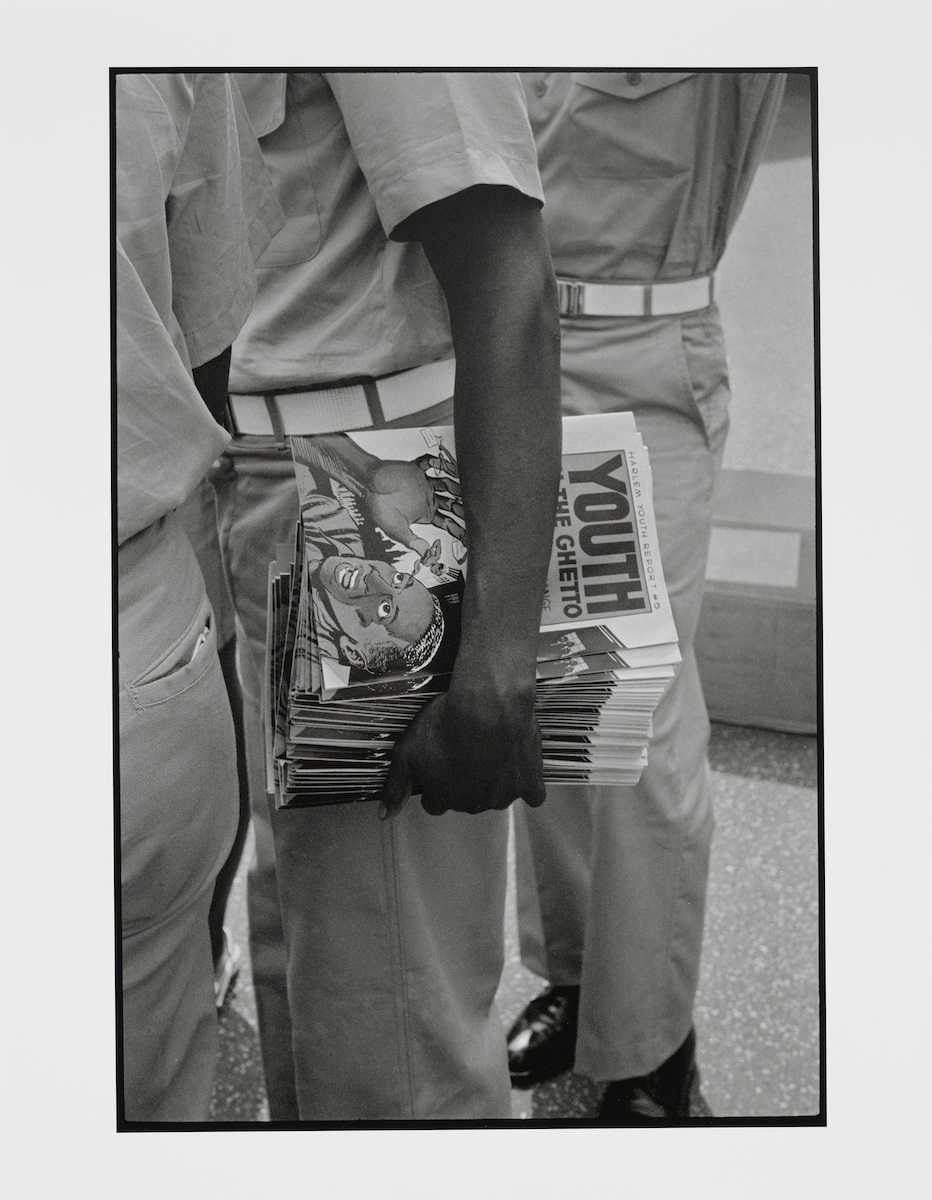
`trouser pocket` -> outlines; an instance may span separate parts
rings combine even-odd
[[[127,686],[134,708],[141,709],[167,701],[196,685],[212,666],[216,656],[215,632],[210,603],[205,593],[194,618],[181,637],[157,658]]]
[[[721,458],[729,423],[730,390],[724,338],[717,307],[713,304],[709,309],[682,315],[673,322],[678,337],[677,358],[681,370],[684,397],[692,406],[705,435],[709,448],[717,459]]]

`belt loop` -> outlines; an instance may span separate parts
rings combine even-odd
[[[709,305],[715,302],[715,274],[713,273],[708,276],[709,286]]]
[[[558,302],[561,315],[575,317],[583,314],[584,285],[578,281],[558,280]]]
[[[280,413],[278,407],[275,393],[265,393],[264,399],[269,416],[273,431],[273,435],[276,441],[282,444],[286,443],[286,437]]]
[[[652,316],[652,304],[653,298],[652,293],[653,289],[653,285],[649,283],[643,286],[643,316],[647,318]]]
[[[226,410],[224,426],[233,437],[239,436],[240,432],[236,421],[230,392],[228,390],[226,401]]]
[[[365,397],[372,421],[373,428],[381,429],[386,427],[387,423],[378,390],[377,381],[370,379],[365,379],[362,384]]]

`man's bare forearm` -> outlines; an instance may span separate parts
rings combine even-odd
[[[520,796],[536,804],[544,798],[539,737],[533,714],[537,638],[553,533],[560,466],[559,329],[553,273],[537,206],[509,188],[474,188],[421,211],[414,227],[447,298],[457,364],[455,402],[456,444],[469,553],[461,642],[448,693],[428,708],[407,739],[387,790],[387,808],[394,809],[409,775],[422,790],[424,807],[435,813],[450,807],[473,811],[504,806]]]
[[[457,363],[455,410],[457,450],[469,541],[469,560],[461,646],[453,679],[454,687],[477,685],[533,693],[537,638],[553,532],[560,465],[559,330],[553,274],[537,208],[525,199],[492,189],[475,189],[482,194],[472,207],[463,203],[451,221],[456,237],[453,250],[425,247],[447,295]]]

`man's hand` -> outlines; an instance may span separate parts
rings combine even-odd
[[[415,463],[424,473],[433,491],[434,497],[434,512],[431,523],[447,532],[464,546],[466,545],[466,534],[464,525],[465,513],[457,465],[447,449],[441,444],[436,455],[426,454],[416,459]]]
[[[448,811],[476,813],[490,809],[504,809],[519,798],[536,807],[546,799],[541,766],[541,737],[532,702],[511,697],[494,703],[488,696],[470,701],[452,691],[429,702],[397,743],[379,807],[380,820],[398,813],[411,795],[420,795],[423,808],[429,815],[440,815]]]

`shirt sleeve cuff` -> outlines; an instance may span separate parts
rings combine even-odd
[[[409,171],[395,176],[374,191],[379,217],[385,232],[388,236],[405,220],[423,207],[477,185],[498,185],[511,187],[542,205],[543,197],[536,163],[505,156],[479,148],[462,147],[457,153],[414,166]]]

